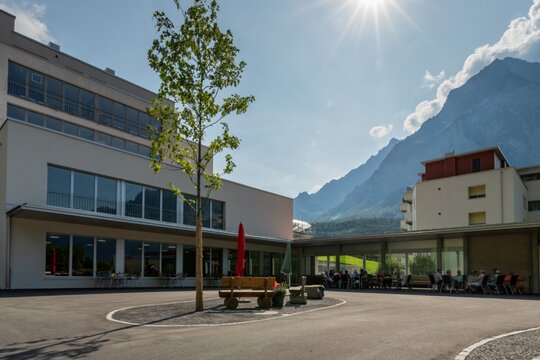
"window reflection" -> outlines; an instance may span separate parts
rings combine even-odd
[[[160,220],[160,190],[153,188],[145,187],[144,194],[145,192],[145,197],[144,218],[152,220]]]
[[[49,205],[65,207],[70,207],[71,183],[71,173],[69,170],[56,167],[50,166],[48,167],[47,182],[47,204]]]
[[[126,201],[125,206],[125,215],[132,217],[138,217],[138,218],[142,217],[142,198],[143,200],[142,186],[137,184],[129,183],[125,183],[125,197]]]
[[[163,276],[173,276],[177,273],[176,268],[176,259],[177,245],[164,243],[162,245],[162,250],[161,254],[162,254],[161,264],[162,268],[161,271]]]
[[[116,214],[117,200],[117,181],[112,179],[98,176],[97,179],[97,211],[100,212],[110,214]]]
[[[142,241],[125,240],[125,245],[125,261],[124,259],[125,265],[124,272],[130,274],[140,276],[141,272],[142,260]]]
[[[160,243],[148,242],[144,242],[144,277],[156,277],[160,276]]]
[[[112,239],[104,239],[98,238],[96,244],[96,268],[97,272],[107,272],[111,273],[115,272],[116,262],[116,240]]]
[[[92,276],[93,274],[94,243],[94,237],[73,236],[72,251],[72,276]]]
[[[46,238],[46,244],[45,275],[64,276],[69,276],[69,245],[70,239],[69,235],[48,234]]]
[[[94,211],[95,177],[89,174],[78,172],[74,172],[73,179],[74,183],[73,190],[73,207],[76,209],[86,210],[90,211]]]

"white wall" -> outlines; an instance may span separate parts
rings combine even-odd
[[[416,215],[414,219],[417,230],[469,226],[469,213],[476,212],[486,212],[486,224],[510,223],[522,220],[524,212],[515,208],[522,208],[522,198],[525,188],[521,185],[521,181],[514,168],[502,168],[502,169],[486,171],[433,180],[425,181],[416,184],[414,204]],[[468,199],[468,187],[485,184],[486,190],[486,198]]]

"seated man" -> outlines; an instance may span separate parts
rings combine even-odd
[[[436,286],[437,284],[437,288],[439,291],[443,283],[442,271],[441,269],[437,269],[437,271],[433,274],[435,282]]]
[[[464,287],[464,279],[460,269],[458,270],[456,275],[453,277],[454,286],[456,290],[465,288]]]
[[[468,281],[468,286],[471,291],[477,291],[482,287],[482,283],[485,275],[485,271],[483,270],[481,270],[479,275],[471,280]],[[473,275],[476,276],[476,271],[473,271]]]

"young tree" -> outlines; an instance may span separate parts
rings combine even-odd
[[[194,207],[196,218],[196,311],[203,311],[203,263],[202,208],[203,190],[207,198],[211,190],[218,190],[221,186],[221,174],[211,172],[209,168],[212,160],[217,154],[227,149],[237,149],[241,140],[229,133],[229,126],[223,119],[230,114],[243,114],[254,100],[254,96],[224,95],[221,90],[235,87],[239,84],[245,63],[235,61],[239,50],[234,45],[231,30],[221,31],[217,21],[219,7],[216,0],[194,0],[194,4],[184,11],[180,4],[180,0],[174,0],[183,22],[178,28],[162,11],[155,11],[154,16],[159,37],[154,41],[148,52],[149,66],[157,72],[161,80],[161,85],[152,107],[149,111],[150,115],[160,122],[162,128],[152,130],[152,166],[156,174],[166,163],[171,163],[181,169],[189,178],[194,187],[196,195],[194,201],[189,203]],[[231,155],[226,154],[223,174],[231,173],[235,167]],[[221,125],[221,132],[208,142],[208,129]],[[178,195],[183,197],[181,188],[169,182],[170,188]]]

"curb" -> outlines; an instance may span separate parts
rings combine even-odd
[[[520,330],[516,331],[495,336],[495,337],[488,338],[480,341],[462,350],[453,360],[465,360],[469,354],[477,348],[488,343],[498,339],[531,331],[540,330],[540,327],[537,327],[524,330]]]

